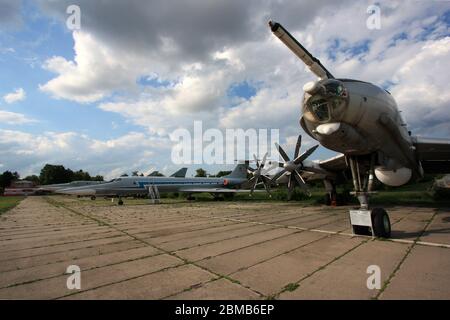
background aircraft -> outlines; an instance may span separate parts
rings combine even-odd
[[[76,187],[88,186],[106,183],[105,181],[71,181],[73,182],[57,184],[43,185],[39,187],[37,191],[40,192],[57,192],[55,191]],[[187,170],[187,168],[181,168],[170,176],[171,177],[185,177]]]
[[[148,187],[152,185],[157,187],[160,193],[173,192],[188,193],[188,199],[191,199],[191,194],[196,193],[210,193],[217,197],[217,195],[240,192],[249,192],[250,190],[239,189],[248,183],[247,176],[247,164],[238,164],[235,168],[229,175],[219,178],[195,178],[173,177],[141,177],[137,176],[129,177],[121,177],[99,185],[70,188],[59,190],[56,193],[71,195],[84,196],[90,196],[93,200],[97,196],[119,197],[119,205],[123,205],[122,197],[140,195],[149,195]]]
[[[57,184],[43,185],[39,186],[38,190],[36,191],[41,192],[54,192],[58,190],[74,187],[93,185],[104,183],[104,181],[71,181],[73,182]]]
[[[412,136],[401,116],[394,99],[389,92],[373,84],[364,81],[341,78],[337,79],[313,56],[280,24],[270,21],[269,25],[272,31],[293,53],[297,55],[320,80],[308,83],[303,86],[304,93],[300,123],[305,132],[326,148],[342,153],[342,155],[326,161],[322,164],[335,171],[350,168],[354,187],[354,193],[360,202],[361,210],[369,210],[369,196],[373,191],[374,174],[383,185],[398,186],[405,184],[411,180],[423,177],[424,172],[435,173],[443,173],[450,172],[450,141],[423,138]],[[375,208],[370,211],[375,236],[389,237],[391,229],[388,213],[383,208]],[[355,228],[355,233],[364,233],[363,229]]]

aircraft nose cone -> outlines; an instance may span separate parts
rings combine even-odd
[[[328,123],[317,126],[315,130],[320,134],[323,135],[330,135],[339,130],[341,124],[338,122],[336,123]]]

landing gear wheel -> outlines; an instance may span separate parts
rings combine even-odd
[[[90,199],[94,201],[95,199],[96,201],[96,196],[91,196]]]
[[[118,204],[119,205],[123,205],[123,200],[119,199]]]
[[[382,208],[374,208],[372,211],[371,215],[373,228],[373,232],[376,237],[387,238],[391,237],[391,226],[389,217],[386,211]]]

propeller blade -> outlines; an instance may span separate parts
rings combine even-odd
[[[259,163],[257,158],[255,154],[253,154],[253,158],[256,163],[256,166],[258,170],[259,168]]]
[[[268,153],[269,152],[266,152],[262,160],[261,167],[263,168],[265,164]]]
[[[298,157],[300,149],[301,149],[301,146],[302,136],[300,135],[299,134],[296,146],[294,155],[294,159]]]
[[[258,180],[260,179],[255,178],[255,181],[251,189],[250,194],[251,195],[253,195],[254,190],[255,190],[258,183]]]
[[[301,188],[305,190],[308,196],[311,197],[311,193],[308,186],[305,182],[303,178],[299,172],[297,171],[295,171],[295,177]]]
[[[279,144],[275,142],[275,146],[276,146],[281,156],[286,162],[290,161],[290,158],[288,157],[286,153]]]
[[[307,158],[317,149],[319,145],[316,145],[307,150],[295,159],[294,162],[295,164],[299,164]]]
[[[293,174],[296,180],[301,188],[306,188],[306,184],[303,178],[299,172],[295,170]]]
[[[267,177],[265,176],[261,176],[266,192],[268,193],[271,198],[272,196],[270,189],[271,180]]]
[[[294,181],[292,175],[292,173],[289,178],[288,187],[288,195],[287,200],[290,201],[292,196],[293,191],[295,187],[295,183],[292,181]]]
[[[272,177],[271,182],[273,183],[274,181],[275,183],[277,179],[283,175],[286,171],[285,169],[284,169],[280,171]]]

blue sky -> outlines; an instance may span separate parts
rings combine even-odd
[[[298,124],[303,83],[315,79],[294,56],[272,36],[266,25],[269,17],[280,21],[337,76],[367,80],[390,89],[414,133],[428,136],[449,137],[449,78],[442,70],[442,65],[448,65],[450,55],[447,50],[449,38],[450,7],[448,2],[432,1],[381,2],[381,30],[369,30],[365,27],[367,2],[326,2],[286,1],[282,7],[270,2],[218,1],[205,9],[201,2],[194,1],[182,7],[156,1],[147,7],[139,1],[130,1],[125,13],[121,1],[112,1],[108,4],[92,1],[77,1],[81,9],[81,30],[73,31],[66,27],[66,9],[71,1],[23,1],[11,2],[0,0],[0,43],[0,170],[16,170],[24,175],[35,173],[47,162],[62,164],[73,169],[88,169],[93,174],[102,174],[108,177],[136,170],[146,173],[156,169],[168,173],[178,168],[170,160],[171,146],[170,134],[177,128],[192,129],[193,121],[202,120],[205,128],[279,128],[282,145],[292,152],[298,134],[304,134]],[[330,151],[320,147],[311,158],[322,159],[335,155]],[[231,167],[203,166],[211,172]],[[304,135],[305,145],[310,146],[315,142]],[[425,89],[418,97],[410,94]],[[9,95],[17,91],[25,94]],[[187,13],[193,15],[185,21]]]

